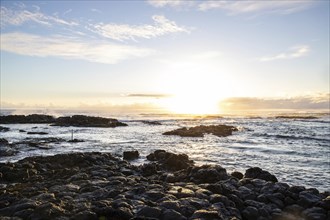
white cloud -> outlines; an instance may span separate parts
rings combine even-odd
[[[274,0],[270,1],[268,0],[250,1],[252,0],[236,1],[215,0],[203,1],[199,1],[193,0],[189,1],[181,0],[147,0],[148,4],[158,8],[164,7],[183,8],[194,8],[201,11],[206,11],[215,9],[219,9],[227,11],[231,14],[250,13],[273,13],[288,14],[303,10],[309,7],[314,2],[311,0]]]
[[[232,14],[245,13],[253,13],[257,12],[276,13],[288,14],[296,12],[304,9],[311,5],[312,1],[308,0],[298,0],[294,1],[284,0],[279,1],[206,1],[198,5],[198,9],[204,11],[215,9],[222,9],[228,11]]]
[[[189,30],[184,27],[180,27],[173,21],[168,20],[165,16],[158,15],[151,16],[155,24],[151,25],[147,24],[141,25],[114,24],[105,24],[101,23],[97,24],[91,26],[91,31],[99,34],[104,37],[109,38],[120,41],[127,40],[134,40],[137,38],[144,38],[148,39],[168,34],[173,33],[181,32],[185,32],[189,33]]]
[[[150,0],[146,1],[151,5],[158,8],[165,7],[167,6],[175,8],[190,7],[195,5],[195,1],[191,0],[192,1],[186,0]]]
[[[41,36],[16,32],[17,33],[9,33],[1,34],[1,50],[22,55],[42,57],[52,56],[67,59],[75,59],[86,60],[91,62],[95,62],[109,64],[114,64],[126,59],[148,56],[154,52],[149,49],[130,46],[122,45],[99,41],[91,41],[74,38],[66,38],[59,36],[49,36],[45,37]]]
[[[1,6],[1,27],[4,27],[8,25],[13,25],[18,26],[23,24],[27,22],[34,22],[43,25],[51,26],[53,24],[61,24],[63,25],[74,26],[79,24],[73,21],[67,21],[56,16],[54,16],[46,15],[40,12],[40,8],[36,6],[34,6],[35,11],[32,11],[25,9],[25,6],[21,6],[19,10],[14,10]]]
[[[302,57],[308,55],[308,54],[310,50],[308,45],[300,45],[302,46],[298,46],[290,48],[287,52],[277,54],[272,56],[268,56],[262,57],[257,60],[261,61],[269,61],[285,59],[292,59]]]

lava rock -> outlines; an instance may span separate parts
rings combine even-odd
[[[137,151],[124,151],[123,154],[123,159],[126,160],[133,160],[139,158],[139,152]]]
[[[16,115],[0,116],[0,124],[48,124],[56,122],[54,117],[49,115],[35,114],[24,116],[26,115]]]
[[[163,135],[177,135],[183,137],[204,137],[204,134],[212,134],[219,137],[225,137],[231,135],[233,131],[238,131],[237,127],[225,125],[213,125],[207,126],[201,125],[195,127],[187,128],[185,127],[177,129],[172,131],[164,132]]]
[[[261,179],[266,181],[277,182],[278,182],[277,178],[273,175],[271,174],[267,171],[265,171],[258,167],[254,167],[252,168],[248,168],[250,169],[246,170],[244,177],[245,178]]]
[[[120,122],[116,119],[97,117],[81,115],[72,115],[74,116],[61,117],[57,118],[54,124],[51,125],[56,126],[62,126],[69,127],[67,126],[82,127],[110,127],[127,126],[127,124]]]

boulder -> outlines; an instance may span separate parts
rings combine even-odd
[[[0,132],[6,132],[10,130],[10,129],[6,127],[0,126]]]
[[[126,160],[133,160],[139,158],[139,152],[135,150],[136,151],[124,151],[123,154],[123,159]]]
[[[252,167],[254,168],[249,168],[245,173],[244,178],[261,179],[266,181],[277,182],[278,182],[277,178],[273,175],[271,174],[267,171],[265,171],[258,167]]]
[[[165,150],[157,150],[147,156],[148,161],[149,160],[152,161],[156,161],[165,169],[173,171],[177,171],[179,170],[186,169],[191,166],[192,166],[193,162],[194,161],[189,160],[189,159],[188,155],[184,154],[176,154],[164,151]]]
[[[225,137],[231,135],[233,131],[237,131],[238,130],[237,128],[233,126],[223,125],[213,125],[207,126],[201,125],[195,127],[187,128],[185,127],[163,133],[163,135],[177,135],[183,137],[204,137],[204,134],[212,134],[219,137]]]

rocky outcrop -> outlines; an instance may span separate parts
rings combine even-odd
[[[61,117],[57,118],[54,124],[51,125],[56,126],[62,126],[87,127],[110,127],[127,126],[127,124],[120,122],[116,119],[98,117],[79,115],[72,115],[74,116]]]
[[[137,151],[124,151],[123,154],[123,159],[126,160],[131,160],[138,159],[139,157],[139,152]]]
[[[163,133],[163,135],[177,135],[183,137],[203,137],[205,133],[206,134],[212,134],[219,137],[225,137],[231,135],[233,131],[237,131],[238,130],[237,128],[233,126],[223,125],[213,125],[207,126],[201,125],[195,127],[187,128],[185,127]]]
[[[318,119],[318,117],[312,116],[307,116],[291,115],[281,115],[274,117],[277,119]]]
[[[56,122],[54,117],[49,115],[35,114],[24,116],[26,115],[16,115],[0,116],[0,124],[30,124],[28,123],[35,124],[48,124]]]
[[[0,132],[6,132],[10,130],[8,127],[6,127],[0,126]]]
[[[211,165],[195,166],[189,163],[188,155],[179,155],[160,150],[149,155],[153,162],[139,166],[134,166],[107,153],[80,153],[66,154],[44,157],[30,157],[14,163],[0,164],[0,215],[2,219],[127,219],[159,219],[163,220],[178,219],[241,219],[245,220],[254,219],[260,220],[265,219],[329,219],[330,195],[327,191],[322,193],[313,188],[307,189],[302,186],[289,186],[288,184],[260,179],[262,171],[254,168],[246,172],[244,177],[240,180],[228,174],[224,168],[218,165]],[[169,157],[183,160],[190,165],[179,169],[170,170],[165,164]],[[150,175],[144,175],[148,170]],[[234,174],[241,178],[241,174]]]
[[[14,149],[12,144],[9,143],[6,139],[2,138],[0,138],[0,157],[11,156],[15,155],[18,151]]]
[[[152,121],[142,120],[141,122],[148,125],[162,125],[160,122],[156,121]]]
[[[127,124],[120,122],[116,119],[97,117],[81,115],[76,115],[64,117],[54,118],[53,116],[45,115],[31,114],[33,115],[16,115],[0,116],[0,124],[24,124],[28,123],[35,124],[50,124],[54,126],[64,126],[69,127],[67,126],[82,127],[110,127],[127,126]]]
[[[165,169],[175,171],[179,170],[186,169],[191,166],[192,166],[193,162],[191,159],[190,161],[188,155],[184,154],[176,154],[168,152],[167,152],[164,150],[157,150],[147,156],[147,159],[150,161],[156,161]]]

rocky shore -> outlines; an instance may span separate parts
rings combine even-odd
[[[81,115],[77,115],[61,117],[56,118],[52,116],[48,115],[36,114],[30,115],[16,115],[0,116],[0,124],[49,124],[53,126],[62,126],[66,127],[70,126],[77,127],[110,127],[127,126],[127,124],[120,122],[116,119],[110,118],[97,117]],[[4,127],[0,127],[0,131],[6,131]]]
[[[186,154],[175,154],[161,150],[157,150],[146,157],[151,163],[135,166],[126,161],[106,153],[78,153],[66,154],[44,157],[29,157],[15,163],[0,164],[0,219],[114,219],[118,220],[133,219],[160,219],[164,220],[181,219],[240,219],[255,220],[271,219],[286,220],[305,219],[309,220],[324,219],[330,219],[330,199],[329,192],[320,192],[314,188],[307,189],[303,186],[290,186],[285,183],[278,182],[276,177],[268,172],[256,167],[248,169],[244,174],[239,172],[228,173],[226,169],[218,165],[210,165],[196,166],[192,160]],[[137,151],[123,153],[126,159],[133,159],[140,156]]]

